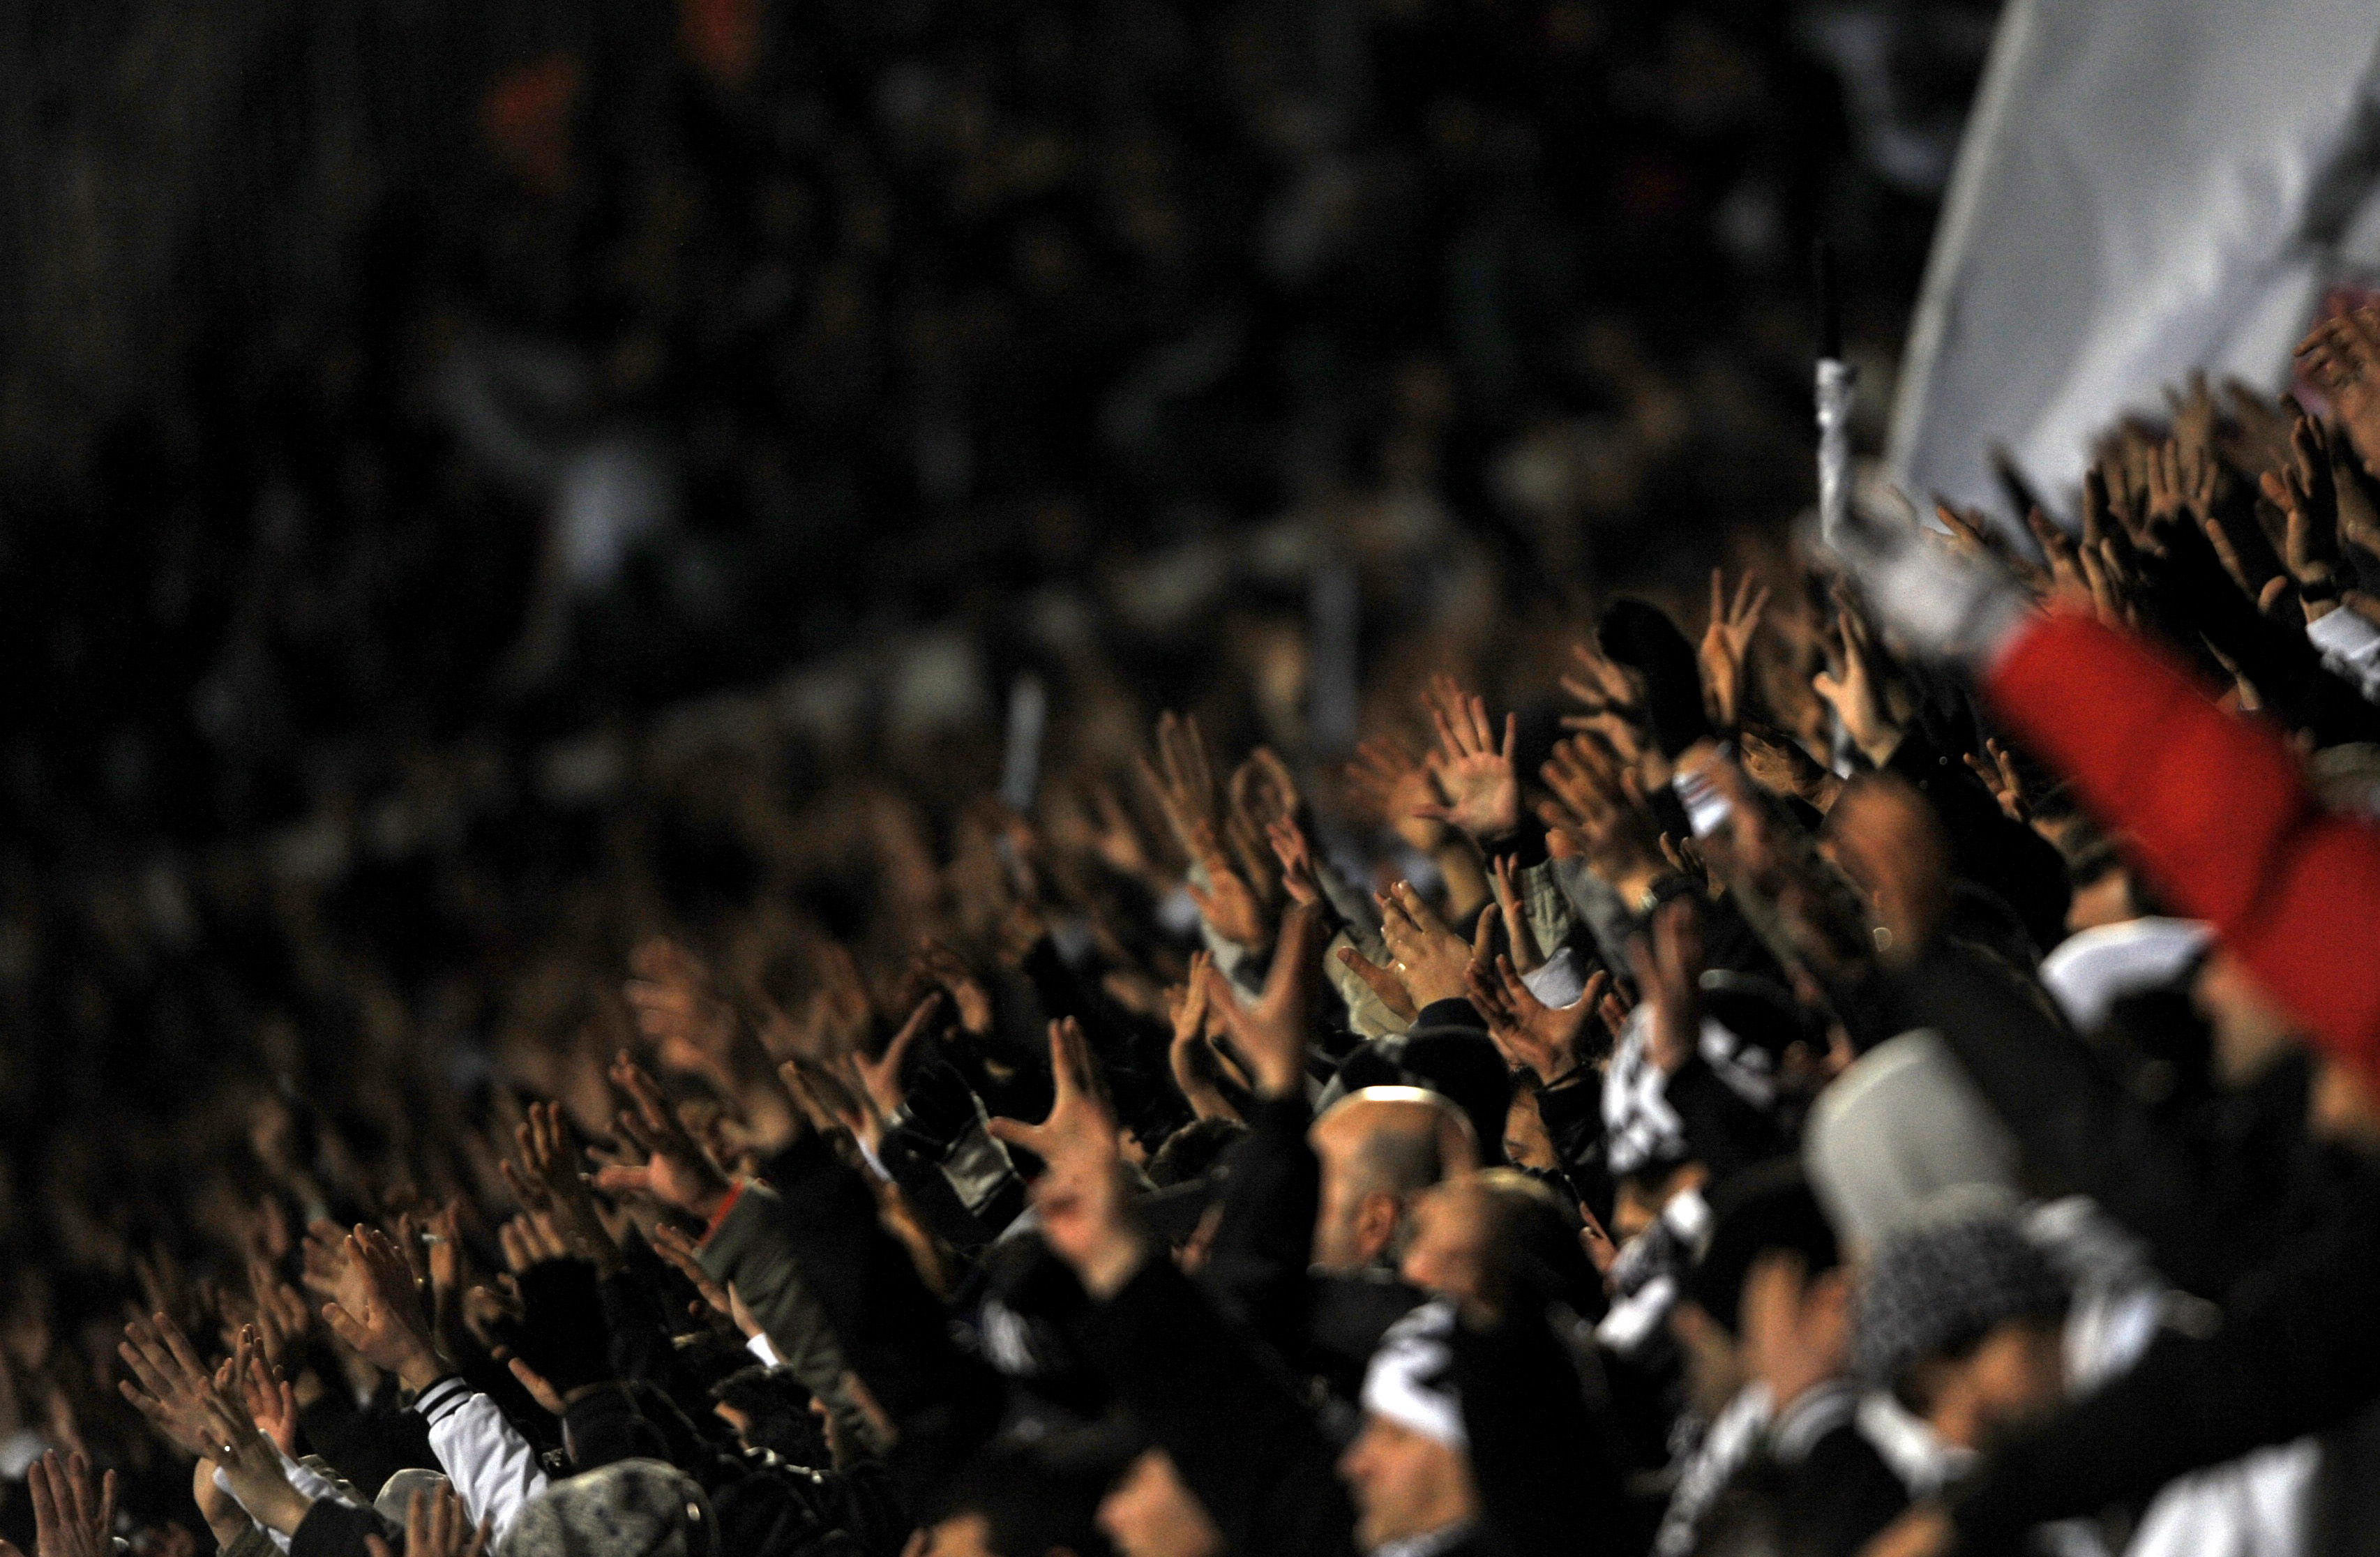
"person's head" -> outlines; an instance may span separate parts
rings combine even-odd
[[[1870,1386],[1888,1390],[1949,1444],[1981,1450],[2058,1406],[2066,1388],[2062,1332],[2070,1294],[2066,1282],[2010,1214],[1970,1204],[1910,1225],[1882,1240],[1870,1257],[1858,1291],[1854,1355],[1858,1372]]]
[[[1514,1168],[1495,1168],[1452,1177],[1415,1197],[1408,1212],[1410,1230],[1399,1270],[1410,1283],[1452,1299],[1463,1310],[1491,1316],[1500,1311],[1511,1285],[1516,1261],[1533,1259],[1549,1275],[1577,1281],[1586,1275],[1585,1261],[1565,1210],[1552,1190]]]
[[[832,1417],[787,1370],[755,1367],[746,1368],[712,1385],[713,1413],[731,1427],[746,1448],[771,1450],[795,1463],[814,1463],[820,1450],[832,1456],[834,1448],[827,1440]]]
[[[704,1490],[685,1472],[662,1460],[629,1457],[556,1482],[523,1506],[500,1548],[504,1557],[715,1557],[720,1546],[717,1523]]]
[[[1353,1271],[1395,1257],[1404,1238],[1407,1209],[1414,1196],[1450,1174],[1475,1168],[1478,1155],[1468,1119],[1439,1094],[1415,1088],[1382,1087],[1356,1090],[1331,1106],[1312,1126],[1309,1137],[1320,1166],[1320,1193],[1313,1250],[1314,1264],[1327,1270]]]
[[[2208,1026],[2216,1079],[2224,1087],[2246,1088],[2298,1046],[2301,1028],[2292,1016],[2265,991],[2237,956],[2217,943],[2201,965],[2191,991],[2192,1004]]]
[[[1480,1505],[1468,1454],[1468,1434],[1451,1381],[1451,1361],[1446,1340],[1455,1321],[1453,1309],[1444,1303],[1431,1303],[1391,1326],[1367,1368],[1363,1393],[1364,1425],[1339,1462],[1339,1473],[1349,1488],[1357,1511],[1356,1541],[1366,1551],[1448,1528],[1476,1516]]]
[[[1220,1557],[1224,1544],[1202,1503],[1183,1485],[1169,1455],[1162,1449],[1149,1448],[1135,1458],[1100,1502],[1096,1517],[1097,1525],[1122,1557]]]
[[[1715,1417],[1750,1380],[1742,1348],[1732,1330],[1718,1323],[1699,1303],[1682,1299],[1670,1309],[1670,1331],[1679,1344],[1684,1373],[1686,1398],[1691,1408],[1706,1420]]]
[[[1503,1134],[1505,1161],[1518,1167],[1545,1171],[1559,1171],[1560,1161],[1539,1110],[1536,1091],[1524,1087],[1515,1087],[1508,1106]]]
[[[1675,1198],[1690,1191],[1698,1191],[1706,1180],[1707,1173],[1700,1162],[1682,1156],[1656,1157],[1617,1178],[1610,1235],[1621,1246],[1648,1230]]]
[[[1949,909],[1952,881],[1949,844],[1933,806],[1908,782],[1889,774],[1864,774],[1850,781],[1825,820],[1823,850],[1874,903],[1878,920],[1890,937],[1884,953],[1888,961],[1907,961],[1934,939]]]
[[[2068,876],[2071,891],[2067,920],[2070,934],[2138,918],[2143,913],[2135,896],[2131,874],[2113,843],[2098,838],[2068,862]]]
[[[1151,1157],[1146,1170],[1151,1183],[1161,1189],[1198,1179],[1214,1168],[1228,1150],[1248,1133],[1246,1125],[1234,1118],[1198,1119],[1172,1132]]]
[[[1084,1557],[1102,1545],[1096,1517],[1115,1474],[1116,1455],[1092,1455],[1085,1465],[1060,1463],[1040,1445],[1006,1440],[979,1451],[959,1472],[943,1494],[939,1514],[923,1527],[927,1543],[919,1557]]]
[[[1732,1345],[1732,1355],[1723,1358],[1739,1380],[1767,1382],[1780,1407],[1810,1386],[1840,1374],[1849,1363],[1851,1285],[1836,1237],[1799,1164],[1788,1159],[1740,1173],[1711,1193],[1712,1235],[1686,1284],[1679,1311],[1688,1316],[1679,1329],[1692,1365],[1709,1369],[1721,1361],[1721,1345]],[[1702,1321],[1726,1335],[1687,1334]]]

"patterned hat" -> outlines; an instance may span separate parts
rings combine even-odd
[[[500,1557],[716,1557],[716,1522],[703,1490],[687,1474],[658,1459],[630,1458],[558,1482],[523,1507],[506,1536]]]
[[[1977,1210],[1970,1203],[1949,1215],[1925,1219],[1888,1236],[1872,1253],[1859,1290],[1854,1360],[1857,1374],[1872,1387],[1888,1391],[1921,1359],[1986,1333],[2002,1323],[2029,1317],[2055,1318],[2068,1308],[2070,1291],[2046,1254],[2025,1236],[2015,1218],[2004,1210]]]

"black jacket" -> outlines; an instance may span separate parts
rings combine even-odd
[[[1210,1299],[1165,1259],[1150,1258],[1113,1298],[1086,1308],[1076,1326],[1078,1344],[1156,1442],[1170,1455],[1184,1486],[1198,1499],[1236,1557],[1354,1557],[1354,1512],[1335,1469],[1336,1450],[1280,1366],[1232,1329]]]

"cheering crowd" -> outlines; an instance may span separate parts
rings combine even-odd
[[[571,1033],[487,1078],[433,1060],[375,1117],[322,1108],[285,1078],[245,1094],[237,1162],[193,1163],[175,1238],[133,1243],[82,1181],[60,1260],[14,1268],[0,1343],[0,1525],[38,1557],[288,1551],[304,1557],[682,1557],[1553,1553],[2330,1552],[2370,1538],[2380,1378],[2380,974],[2362,953],[2380,915],[2380,310],[2331,319],[2300,348],[2303,404],[2196,386],[2107,435],[2074,517],[1864,514],[1710,589],[1698,622],[1623,595],[1569,644],[1559,714],[1508,711],[1424,666],[1407,722],[1378,721],[1343,772],[1303,772],[1267,745],[1226,755],[1194,715],[1166,713],[1123,771],[1099,772],[1099,724],[1061,722],[1037,801],[975,800],[940,837],[873,792],[844,934],[812,904],[775,904],[639,939],[601,982],[507,994]]]

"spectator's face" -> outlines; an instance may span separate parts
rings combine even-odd
[[[1466,1454],[1378,1416],[1367,1416],[1365,1427],[1342,1458],[1338,1471],[1349,1487],[1358,1512],[1356,1540],[1366,1551],[1396,1540],[1434,1532],[1475,1515],[1478,1504]]]
[[[2235,956],[2218,947],[2206,960],[2192,988],[2192,1004],[2210,1027],[2216,1076],[2225,1086],[2245,1088],[2296,1046],[2295,1026],[2290,1016],[2271,999]]]
[[[1139,1455],[1098,1507],[1097,1524],[1123,1557],[1219,1557],[1223,1544],[1201,1503],[1181,1484],[1170,1457],[1162,1450],[1150,1450]]]
[[[990,1545],[990,1527],[989,1516],[978,1511],[967,1511],[949,1517],[923,1531],[923,1545],[914,1557],[1000,1557]]]
[[[1908,784],[1893,778],[1870,778],[1850,785],[1826,818],[1823,848],[1873,901],[1881,923],[1891,933],[1887,959],[1904,963],[1930,941],[1949,906],[1950,883],[1948,846],[1930,805]]]
[[[1670,1328],[1681,1347],[1684,1361],[1688,1393],[1694,1409],[1707,1419],[1718,1415],[1746,1383],[1743,1358],[1734,1337],[1693,1301],[1680,1301],[1671,1311]]]
[[[2001,1323],[1962,1360],[1930,1365],[1935,1370],[1925,1419],[1947,1442],[1981,1451],[2007,1439],[2012,1432],[2057,1409],[2066,1391],[2061,1324],[2051,1319],[2030,1319]]]
[[[2073,891],[2066,923],[2070,933],[2135,918],[2128,877],[2122,870],[2112,870]]]
[[[1560,1162],[1545,1126],[1534,1094],[1524,1089],[1515,1088],[1508,1112],[1504,1138],[1505,1158],[1515,1166],[1544,1171],[1559,1170]]]
[[[1379,1186],[1366,1162],[1367,1118],[1362,1109],[1343,1109],[1318,1123],[1311,1137],[1320,1170],[1320,1188],[1313,1256],[1313,1264],[1326,1271],[1349,1271],[1366,1269],[1382,1257],[1393,1245],[1404,1210],[1400,1197]]]
[[[1410,1240],[1401,1264],[1401,1274],[1412,1284],[1451,1297],[1466,1309],[1476,1309],[1488,1305],[1487,1263],[1493,1222],[1486,1192],[1467,1184],[1448,1184],[1417,1197],[1410,1211]]]

